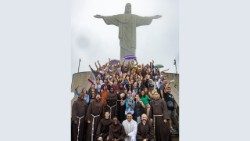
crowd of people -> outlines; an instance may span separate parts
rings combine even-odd
[[[171,93],[171,89],[170,84],[174,81],[169,81],[160,71],[160,69],[155,66],[153,61],[148,64],[138,64],[137,60],[127,61],[123,61],[111,60],[102,66],[98,60],[95,64],[96,69],[90,68],[95,77],[95,81],[88,79],[91,86],[88,90],[84,89],[80,90],[76,87],[75,93],[78,97],[76,101],[75,100],[72,107],[71,130],[71,140],[74,141],[152,141],[150,140],[159,141],[170,141],[170,135],[174,133],[178,133],[179,122],[178,119],[178,115],[176,111],[177,105],[173,96]]]

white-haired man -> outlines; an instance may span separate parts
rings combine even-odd
[[[138,125],[137,132],[137,137],[136,135],[137,141],[152,141],[154,138],[154,133],[153,133],[154,131],[152,125],[152,124],[149,120],[148,122],[148,118],[146,114],[142,114],[141,117],[141,121]]]

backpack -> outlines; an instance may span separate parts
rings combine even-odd
[[[167,106],[170,110],[174,109],[174,102],[172,101],[167,101]]]
[[[167,96],[169,97],[166,99],[166,103],[169,110],[173,110],[174,108],[174,99],[172,94],[168,94]]]

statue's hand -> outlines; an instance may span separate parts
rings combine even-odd
[[[102,16],[97,14],[98,15],[93,16],[96,18],[102,18]]]
[[[160,15],[156,15],[152,18],[157,19],[163,17]]]

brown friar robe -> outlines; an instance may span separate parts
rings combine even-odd
[[[151,107],[149,115],[153,120],[154,131],[155,139],[157,141],[169,141],[170,139],[170,134],[169,125],[166,123],[164,123],[164,119],[168,120],[170,119],[167,110],[168,110],[166,104],[164,100],[160,99],[156,100],[152,100],[150,104]]]
[[[86,114],[87,122],[89,119],[90,123],[88,123],[87,132],[86,134],[87,138],[86,140],[89,141],[95,141],[97,140],[96,133],[98,124],[101,118],[101,116],[103,113],[103,103],[102,105],[101,101],[93,100],[90,104],[87,111],[87,116]],[[92,136],[93,133],[93,138]],[[91,140],[92,139],[94,140]]]
[[[83,125],[85,125],[84,121],[86,113],[87,107],[87,105],[85,101],[80,99],[79,97],[76,101],[74,101],[72,108],[72,116],[71,118],[72,122],[71,127],[72,125],[71,129],[72,133],[71,131],[71,141],[77,141],[78,138],[78,141],[84,141],[85,139],[84,132],[85,126]]]
[[[115,115],[116,117],[117,105],[116,107],[117,101],[117,94],[116,93],[112,93],[110,92],[107,98],[107,105],[105,107],[105,111],[109,111],[111,116],[111,120]]]
[[[151,124],[148,120],[146,123],[147,124],[143,124],[141,121],[138,125],[137,130],[137,137],[136,135],[137,141],[143,141],[144,139],[148,139],[146,140],[150,141],[154,139],[154,130],[152,124],[152,122]]]
[[[124,140],[126,136],[126,134],[123,126],[119,123],[115,124],[114,123],[110,125],[109,130],[109,137],[108,135],[109,140],[107,141],[114,141],[116,139],[119,141],[124,141]]]
[[[96,133],[97,137],[98,139],[98,137],[102,137],[103,139],[103,141],[106,141],[107,139],[107,137],[109,133],[109,127],[112,123],[112,120],[111,119],[107,119],[103,118],[104,119],[101,119],[98,125]]]

